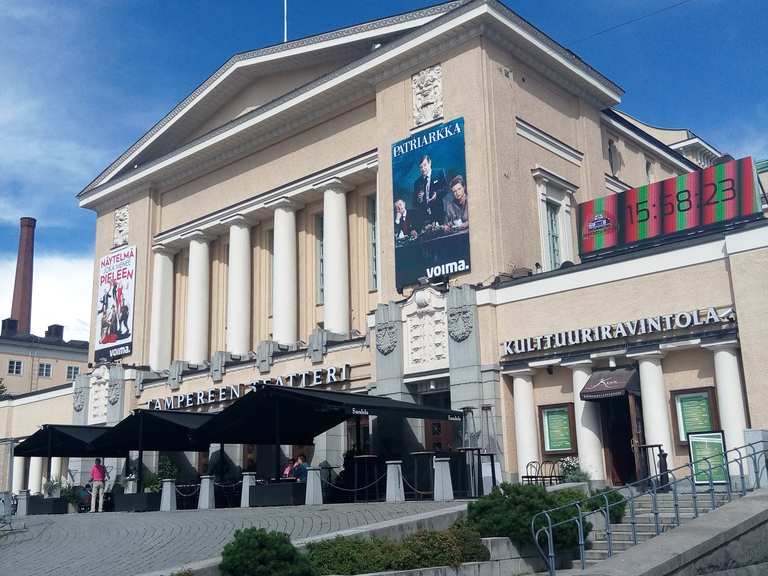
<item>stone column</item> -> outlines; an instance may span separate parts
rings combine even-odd
[[[305,501],[305,505],[323,505],[323,499],[321,477],[321,468],[308,468],[308,473],[306,482]]]
[[[50,475],[49,482],[54,483],[60,487],[61,483],[62,469],[62,457],[53,457],[51,460],[50,471]]]
[[[161,502],[160,511],[165,512],[173,512],[177,510],[176,483],[175,479],[162,479]]]
[[[341,181],[335,180],[328,184],[324,191],[323,235],[324,281],[324,328],[333,333],[347,335],[350,330],[349,262],[348,232],[346,188]]]
[[[438,502],[453,501],[454,497],[450,467],[450,458],[434,458],[434,501]]]
[[[273,278],[273,340],[286,345],[294,344],[298,339],[297,257],[296,215],[294,206],[284,204],[276,208],[274,214]]]
[[[17,495],[25,488],[25,457],[13,457],[13,473],[12,492]]]
[[[540,461],[538,441],[538,427],[533,390],[533,370],[521,370],[513,373],[513,391],[518,474],[521,478],[526,472],[526,467],[529,462]]]
[[[247,220],[242,216],[238,216],[228,222],[230,224],[229,233],[228,293],[227,334],[227,351],[242,357],[246,356],[250,350],[251,310],[251,253],[250,230]]]
[[[202,232],[195,232],[190,239],[186,315],[186,327],[184,337],[185,360],[194,364],[201,364],[209,359],[208,351],[209,337],[210,268],[210,252],[209,241]]]
[[[643,425],[646,445],[662,445],[664,452],[671,454],[673,449],[672,436],[668,411],[668,397],[664,382],[661,360],[663,355],[656,353],[638,356],[643,416]],[[657,469],[658,464],[651,463],[651,470]]]
[[[574,414],[579,461],[581,469],[589,474],[592,480],[604,483],[605,477],[600,412],[599,407],[597,403],[582,400],[580,395],[581,391],[591,376],[591,361],[587,360],[583,362],[566,365],[572,370]]]
[[[153,262],[151,308],[149,363],[151,369],[157,371],[167,369],[170,365],[171,359],[173,304],[174,268],[173,253],[164,246],[154,246],[153,251]]]
[[[207,475],[205,476],[201,476],[200,481],[198,504],[198,510],[209,509],[215,509],[214,478],[214,476]]]
[[[737,351],[738,342],[733,341],[702,346],[711,350],[714,355],[715,379],[717,394],[720,426],[725,435],[726,449],[730,450],[745,445],[746,417],[742,384]],[[735,453],[728,458],[736,458]]]
[[[42,493],[43,458],[41,457],[30,457],[28,488],[30,495],[38,495]]]

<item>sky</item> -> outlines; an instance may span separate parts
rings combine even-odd
[[[95,215],[78,207],[74,195],[232,55],[283,41],[283,1],[105,0],[0,0],[0,193],[0,316],[9,315],[20,215],[38,218],[32,329],[41,335],[48,324],[63,323],[66,338],[88,338]],[[735,156],[768,157],[768,3],[761,0],[505,0],[507,5],[625,89],[621,109],[652,125],[690,128],[706,141]],[[294,39],[435,4],[425,0],[288,0],[288,38]]]

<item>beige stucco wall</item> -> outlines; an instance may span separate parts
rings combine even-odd
[[[35,432],[44,424],[72,424],[72,396],[69,390],[62,394],[51,393],[41,394],[42,398],[29,397],[27,398],[0,402],[0,438],[19,438],[29,436]],[[56,394],[51,398],[44,398],[51,394]]]
[[[18,352],[0,353],[0,372],[3,384],[6,386],[8,394],[16,395],[57,386],[67,382],[67,367],[72,366],[79,367],[81,373],[87,372],[87,352],[83,351],[79,360],[57,357],[52,354],[41,353],[33,350],[26,349]],[[22,360],[22,375],[8,374],[8,360]],[[42,377],[38,375],[38,366],[44,363],[51,364],[51,377]]]

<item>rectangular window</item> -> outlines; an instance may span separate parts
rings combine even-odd
[[[79,375],[80,371],[80,367],[76,366],[67,366],[67,374],[66,378],[69,382],[69,380],[73,380]]]
[[[50,378],[52,373],[52,365],[49,363],[40,363],[38,366],[38,377]]]
[[[8,375],[22,375],[22,371],[23,365],[22,361],[14,360],[9,360],[8,367]]]
[[[316,304],[321,306],[324,302],[324,278],[323,245],[324,227],[322,214],[316,214],[314,218],[315,238],[315,262],[316,276],[315,280],[316,288]]]
[[[573,408],[573,404],[560,404],[539,407],[539,412],[542,434],[544,453],[548,455],[555,454],[572,454],[577,452],[576,446]]]
[[[672,391],[672,395],[676,417],[676,436],[679,443],[683,444],[687,443],[687,437],[688,433],[709,432],[716,429],[714,405],[714,388],[704,388],[694,390]]]
[[[367,196],[368,237],[369,239],[369,291],[376,291],[378,288],[378,256],[377,252],[378,248],[377,235],[377,216],[376,195]]]
[[[559,267],[561,263],[561,253],[560,249],[561,243],[560,222],[560,204],[550,201],[546,201],[546,207],[548,248],[550,269],[555,269]]]

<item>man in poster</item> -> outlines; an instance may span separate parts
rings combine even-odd
[[[424,225],[442,223],[444,218],[444,203],[447,187],[446,176],[444,170],[433,170],[431,157],[426,154],[420,158],[419,167],[421,175],[414,183],[413,192],[412,210],[417,211]]]

